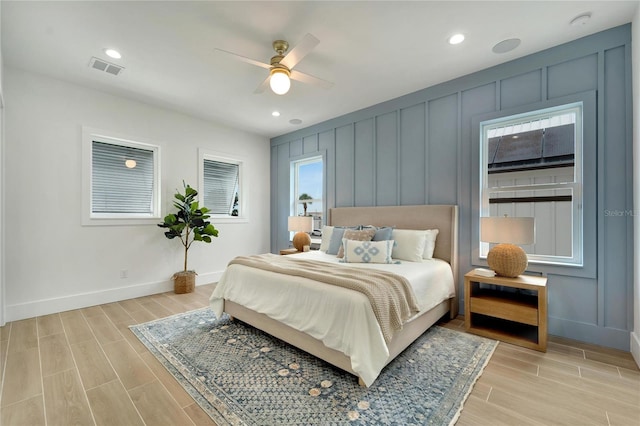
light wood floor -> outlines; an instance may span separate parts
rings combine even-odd
[[[0,369],[3,373],[0,391],[0,421],[2,426],[25,425],[212,425],[212,421],[154,357],[131,333],[127,326],[206,306],[213,285],[199,286],[194,293],[182,295],[166,293],[9,323],[0,329]],[[457,425],[588,425],[640,425],[640,374],[630,354],[552,337],[547,354],[500,343],[487,367],[468,398]],[[463,330],[463,321],[457,318],[444,326]]]

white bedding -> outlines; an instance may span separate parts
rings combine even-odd
[[[210,299],[211,306],[218,317],[223,313],[224,298],[272,318],[322,341],[328,347],[342,352],[350,357],[353,371],[357,373],[367,386],[373,383],[386,363],[389,355],[383,336],[367,297],[360,293],[340,287],[320,283],[305,278],[281,275],[240,265],[230,265],[222,276]],[[343,264],[334,256],[317,250],[293,255],[302,258],[334,263],[339,267],[344,266],[381,269],[402,275],[409,280],[414,290],[421,313],[425,312],[447,299],[455,295],[452,271],[448,263],[438,259],[433,259],[416,262],[403,261],[399,264]],[[281,257],[273,254],[274,263]]]

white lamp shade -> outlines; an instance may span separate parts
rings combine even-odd
[[[505,243],[519,245],[525,245],[535,243],[535,222],[533,217],[481,217],[481,233],[480,240],[484,242],[497,243]]]
[[[313,216],[289,216],[288,219],[288,231],[295,232],[313,232]]]
[[[286,71],[277,69],[272,71],[270,81],[270,86],[273,92],[279,95],[286,94],[289,90],[291,85],[289,76],[287,75]]]

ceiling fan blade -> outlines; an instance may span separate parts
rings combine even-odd
[[[238,60],[254,65],[264,68],[269,69],[271,68],[271,65],[239,55],[235,53],[223,50],[218,48],[214,48],[214,50],[218,51],[231,56]]]
[[[291,70],[290,78],[301,82],[306,83],[327,89],[330,89],[334,83],[315,77],[311,75],[294,70]]]
[[[299,43],[290,51],[285,56],[279,63],[291,69],[305,57],[319,42],[319,40],[311,34],[307,33]]]
[[[255,89],[254,94],[259,94],[264,92],[269,85],[269,80],[271,76],[270,75]]]

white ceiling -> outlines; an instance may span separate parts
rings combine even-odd
[[[12,1],[2,0],[2,51],[4,65],[32,71],[125,97],[172,109],[270,137],[282,134],[304,127],[609,28],[630,22],[639,1],[472,1],[352,2],[298,1],[294,2],[142,1]],[[284,39],[295,45],[308,32],[320,39],[320,44],[294,68],[335,83],[331,89],[321,89],[294,81],[288,94],[279,97],[268,90],[258,95],[253,92],[267,75],[267,70],[235,60],[214,50],[219,48],[267,63],[274,53],[270,45],[274,39]],[[93,55],[126,68],[118,77],[100,72],[87,66]],[[490,50],[497,42],[515,37],[523,40],[518,48],[506,54],[495,54]],[[450,46],[446,39],[455,32],[463,32],[467,39],[460,45]],[[585,25],[571,26],[569,21],[587,11],[593,16]],[[108,47],[119,49],[124,57],[118,60],[109,59],[102,50]],[[291,125],[290,119],[301,119],[303,124]],[[271,117],[274,110],[281,111],[281,117]]]

